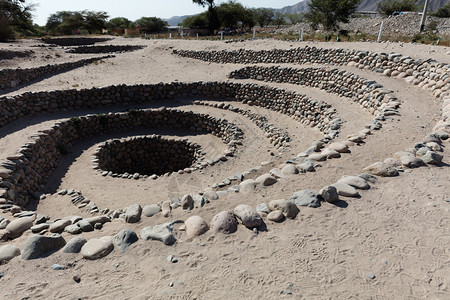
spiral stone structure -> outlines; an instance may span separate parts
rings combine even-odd
[[[228,277],[216,284],[219,292],[232,285],[232,297],[273,298],[281,293],[272,283],[278,280],[297,281],[282,288],[282,294],[348,297],[358,294],[353,285],[356,281],[365,294],[375,295],[369,284],[374,280],[382,281],[383,297],[394,298],[409,292],[419,297],[424,295],[402,286],[405,268],[416,281],[422,274],[414,274],[412,265],[422,265],[424,257],[409,255],[414,244],[424,253],[432,252],[423,264],[437,264],[439,270],[445,270],[445,251],[435,250],[433,239],[446,231],[445,203],[448,199],[448,155],[446,148],[450,131],[450,66],[448,62],[394,52],[359,50],[364,45],[342,44],[337,46],[281,43],[263,40],[229,44],[213,42],[79,38],[44,41],[52,46],[44,46],[37,41],[26,44],[37,52],[56,51],[54,65],[29,65],[18,56],[10,56],[17,68],[0,69],[0,155],[0,259],[8,268],[0,272],[32,272],[30,284],[19,284],[9,277],[5,295],[25,295],[43,272],[37,264],[76,259],[86,270],[67,264],[61,267],[66,271],[72,269],[87,278],[106,270],[102,263],[123,265],[125,270],[110,274],[114,280],[128,272],[145,273],[144,283],[135,285],[145,296],[144,284],[153,286],[158,299],[169,294],[155,283],[162,279],[139,262],[203,289],[205,298],[219,298],[192,274],[200,273],[212,282],[214,276]],[[175,297],[197,297],[199,292],[174,280],[169,283]],[[238,280],[262,289],[250,297],[241,289],[246,285]],[[427,295],[447,295],[447,290],[426,286]],[[312,284],[321,280],[326,289],[315,295]],[[274,279],[266,270],[284,261]],[[366,259],[365,255],[388,261],[379,266]],[[161,255],[169,256],[163,263],[182,268],[167,268],[157,261]],[[251,268],[247,255],[255,266],[250,275],[238,267]],[[295,270],[310,273],[311,279],[300,276]],[[108,287],[108,279],[100,279],[100,286]],[[111,295],[119,295],[119,289],[111,288]],[[86,289],[79,296],[92,297]],[[390,251],[396,242],[404,246]],[[52,291],[50,297],[65,297]],[[449,278],[438,277],[445,285]],[[75,62],[71,53],[77,53]]]

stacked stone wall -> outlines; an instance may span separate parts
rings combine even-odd
[[[94,58],[85,59],[73,62],[52,65],[48,65],[34,68],[18,69],[0,69],[0,91],[18,87],[29,83],[46,77],[52,75],[54,75],[87,65],[99,60],[114,57],[109,55],[105,56]]]
[[[122,46],[118,45],[105,45],[103,46],[82,46],[78,47],[68,50],[69,53],[82,54],[91,54],[112,53],[118,53],[134,51],[139,50],[145,48],[145,46],[134,46],[126,45]]]
[[[94,38],[80,37],[77,37],[73,38],[45,38],[41,39],[43,42],[47,44],[51,44],[61,46],[75,46],[90,45],[94,45],[95,43],[104,42],[111,40],[111,38]]]
[[[391,100],[396,100],[392,92],[382,88],[382,86],[374,81],[367,80],[348,71],[336,69],[329,70],[324,68],[303,68],[305,69],[275,67],[249,66],[230,73],[229,78],[242,79],[253,79],[267,82],[288,83],[318,88],[328,92],[351,98],[373,114],[377,112],[382,112],[386,105]]]
[[[306,46],[305,48],[264,50],[258,51],[241,49],[230,51],[225,50],[217,51],[174,50],[173,53],[180,56],[197,59],[204,61],[218,63],[248,64],[265,63],[291,63],[304,64],[308,63],[327,64],[339,66],[347,65],[356,67],[362,69],[371,70],[389,76],[403,78],[408,82],[431,91],[435,97],[441,98],[450,91],[450,64],[436,62],[434,59],[422,60],[415,60],[408,56],[404,56],[398,53],[378,53],[374,52],[343,49],[326,49]]]
[[[159,136],[147,136],[143,137],[136,137],[124,139],[117,139],[105,142],[100,146],[95,155],[98,161],[98,168],[103,171],[111,172],[111,177],[113,175],[122,177],[132,175],[136,177],[140,175],[162,175],[169,172],[173,172],[185,169],[191,167],[202,155],[200,149],[200,145],[184,140],[166,139]]]
[[[73,144],[77,140],[110,132],[114,132],[139,128],[152,128],[169,127],[175,129],[188,129],[195,132],[203,132],[215,135],[229,145],[229,152],[233,154],[243,135],[242,131],[233,124],[225,120],[215,118],[205,114],[198,114],[178,110],[161,108],[163,109],[143,110],[121,113],[90,115],[72,118],[58,123],[50,129],[42,131],[37,135],[32,137],[33,141],[28,143],[18,150],[18,154],[10,157],[0,165],[0,197],[9,199],[22,206],[28,204],[29,198],[34,196],[39,187],[55,169],[62,156],[68,152]]]

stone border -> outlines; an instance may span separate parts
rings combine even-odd
[[[113,53],[119,53],[135,51],[140,50],[146,47],[147,46],[135,46],[125,45],[123,46],[119,45],[104,45],[100,46],[82,46],[74,48],[71,49],[67,51],[68,53],[79,54],[92,54]]]
[[[104,42],[112,40],[111,38],[103,38],[81,37],[72,37],[70,38],[43,38],[39,40],[43,42],[43,43],[60,46],[74,46],[89,45],[93,45],[96,43]]]
[[[35,53],[34,52],[33,50],[15,51],[8,50],[4,49],[1,49],[0,52],[0,61],[14,59],[15,57],[19,57],[23,58],[24,57],[28,57]]]
[[[381,113],[386,116],[390,115],[399,114],[395,107],[398,104],[397,99],[390,90],[383,89],[381,84],[363,78],[345,70],[320,68],[285,68],[277,66],[266,67],[260,66],[250,66],[231,72],[228,77],[236,79],[250,79],[268,82],[287,83],[317,88],[325,91],[349,98],[358,103],[372,114],[376,115]]]
[[[112,55],[107,55],[109,56],[105,56],[80,60],[73,62],[64,63],[52,65],[48,65],[34,68],[18,69],[0,69],[0,92],[3,91],[25,85],[38,80],[41,80],[51,75],[52,76],[75,69],[95,62],[101,60],[116,57]]]
[[[144,103],[150,103],[161,100],[168,100],[178,98],[189,98],[196,99],[208,97],[212,100],[221,99],[231,99],[252,105],[261,106],[285,114],[306,125],[317,128],[323,133],[335,136],[338,132],[334,125],[333,120],[337,118],[336,112],[329,104],[311,99],[301,94],[256,84],[246,84],[226,82],[205,82],[177,83],[164,83],[145,85],[135,85],[131,86],[123,85],[77,90],[65,90],[45,92],[28,93],[0,98],[0,127],[22,118],[44,112],[55,112],[63,110],[73,110],[87,108],[95,108]]]
[[[378,53],[374,52],[343,49],[326,49],[306,46],[303,48],[298,48],[286,50],[279,49],[255,51],[242,49],[231,51],[222,50],[214,51],[173,50],[173,53],[182,57],[192,58],[209,62],[222,63],[247,64],[254,63],[296,63],[301,64],[312,63],[342,66],[346,65],[385,74],[385,76],[403,78],[408,82],[430,91],[437,98],[442,98],[445,93],[450,91],[450,64],[439,63],[431,59],[425,60],[416,60],[398,53]]]
[[[99,145],[94,154],[94,169],[101,171],[103,176],[107,176],[130,179],[136,179],[148,178],[155,179],[160,176],[167,175],[174,172],[185,171],[190,172],[200,165],[200,161],[203,160],[204,154],[201,149],[201,145],[189,142],[186,138],[181,140],[164,138],[160,135],[153,135],[149,136],[140,136],[129,138],[109,140]],[[159,175],[154,172],[147,172],[140,167],[149,165],[149,160],[154,169],[159,170],[164,169],[164,172],[159,171]],[[120,151],[120,159],[117,158]]]
[[[63,154],[67,152],[75,141],[83,138],[120,130],[128,130],[138,128],[172,127],[176,129],[185,128],[195,132],[205,132],[218,136],[230,147],[219,160],[226,161],[226,156],[232,156],[243,135],[242,131],[235,125],[225,120],[215,118],[205,114],[197,114],[190,112],[160,108],[162,109],[142,110],[129,112],[94,115],[89,115],[82,117],[75,117],[68,120],[56,123],[51,129],[41,131],[38,135],[32,136],[33,140],[18,150],[18,154],[8,157],[8,161],[1,164],[0,179],[0,198],[8,199],[21,206],[26,206],[29,201],[28,197],[40,198],[36,193],[40,186],[57,166]],[[205,167],[208,163],[195,166],[194,170]]]
[[[245,116],[258,126],[260,129],[266,133],[266,137],[270,139],[270,143],[278,149],[281,150],[290,146],[289,143],[291,140],[288,133],[280,129],[274,125],[269,123],[266,117],[260,115],[249,110],[242,109],[223,102],[213,104],[203,101],[197,100],[193,102],[194,105],[207,106],[225,110],[229,110],[233,112],[238,113]]]

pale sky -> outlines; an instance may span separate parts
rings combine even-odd
[[[173,16],[189,15],[199,13],[206,9],[195,4],[190,0],[131,0],[127,1],[121,0],[76,0],[72,1],[62,0],[31,0],[27,2],[37,4],[34,14],[34,22],[40,25],[45,25],[49,15],[62,10],[75,11],[87,10],[94,11],[106,11],[110,16],[110,18],[119,17],[125,17],[133,21],[138,19],[143,16],[150,17],[169,18]],[[239,2],[248,7],[264,7],[279,8],[295,4],[303,0],[240,0]],[[217,4],[228,1],[216,0]]]

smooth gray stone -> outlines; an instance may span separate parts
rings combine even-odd
[[[442,162],[443,156],[437,153],[432,151],[428,151],[424,156],[422,156],[421,160],[427,164],[439,165]]]
[[[248,228],[252,228],[261,226],[263,222],[261,218],[254,208],[248,205],[239,205],[234,209],[234,213],[237,218],[241,220],[242,224]]]
[[[262,212],[268,214],[271,212],[266,203],[261,203],[256,206],[256,212]]]
[[[331,203],[339,201],[339,196],[336,188],[332,186],[327,186],[322,189],[321,194],[324,200],[327,202]]]
[[[166,245],[173,245],[176,241],[176,239],[172,232],[173,230],[173,222],[169,222],[169,223],[160,224],[160,225],[145,227],[140,231],[140,235],[143,240],[155,240],[163,242]]]
[[[59,264],[54,264],[50,267],[54,270],[65,270],[65,267]]]
[[[0,262],[4,261],[9,261],[15,257],[20,255],[21,253],[20,249],[13,245],[9,245],[9,244],[0,247]]]
[[[197,206],[198,207],[202,207],[207,204],[211,202],[206,198],[200,195],[194,195],[194,197],[193,198]]]
[[[106,237],[96,238],[91,239],[85,244],[84,244],[80,252],[84,259],[94,260],[102,258],[106,256],[114,250],[114,245],[112,242],[112,237],[110,236],[104,236]]]
[[[82,220],[80,220],[77,224],[81,229],[84,232],[89,232],[94,231],[94,227],[92,225],[88,220],[84,219]]]
[[[274,200],[270,201],[268,206],[271,211],[279,210],[283,212],[284,215],[288,218],[295,218],[300,211],[296,204],[294,202],[285,200],[286,199],[276,199],[278,200]]]
[[[303,191],[298,191],[293,194],[288,200],[293,202],[297,205],[302,206],[312,207],[315,208],[320,207],[320,202],[319,195],[316,191],[308,190],[301,190]]]
[[[113,243],[120,249],[122,253],[126,252],[130,245],[138,241],[138,237],[136,233],[133,231],[129,229],[123,229],[113,237]]]
[[[314,161],[313,161],[310,159],[305,159],[305,161],[297,166],[298,169],[302,172],[314,172],[315,170],[314,165]]]
[[[161,207],[155,204],[151,205],[148,205],[143,208],[142,214],[147,217],[151,217],[161,212]]]
[[[141,206],[138,204],[133,204],[128,207],[125,213],[125,219],[127,223],[135,223],[139,222],[141,218],[142,210]]]
[[[177,197],[172,197],[171,200],[171,205],[169,205],[173,208],[171,209],[175,209],[178,208],[181,204],[181,202],[179,198]]]
[[[54,234],[53,236],[49,236],[35,235],[29,237],[26,241],[24,248],[22,252],[22,259],[28,260],[35,259],[48,256],[64,247],[67,244],[63,237],[59,234]]]
[[[82,232],[82,229],[76,224],[72,225],[70,225],[65,228],[64,231],[69,233],[72,234],[78,234]]]
[[[68,243],[67,243],[63,249],[63,252],[66,253],[78,253],[80,252],[82,247],[87,241],[84,237],[80,236],[72,238]]]

